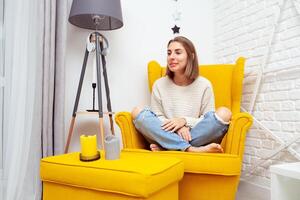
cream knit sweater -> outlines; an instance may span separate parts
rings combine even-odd
[[[192,128],[200,121],[203,119],[203,116],[206,112],[215,110],[213,89],[210,82],[205,77],[200,76],[188,86],[179,86],[174,83],[169,77],[166,76],[159,79],[154,83],[151,98],[151,110],[158,116],[160,120],[165,121],[163,120],[179,117],[185,118],[187,125]]]

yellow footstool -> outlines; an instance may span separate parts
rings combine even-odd
[[[83,162],[79,160],[79,153],[73,153],[50,157],[45,158],[41,160],[41,178],[43,182],[43,200],[92,200],[96,199],[111,200],[135,200],[139,199],[156,200],[170,199],[173,200],[178,200],[178,181],[182,179],[184,169],[183,162],[176,158],[160,157],[146,153],[144,154],[132,152],[121,152],[120,160],[104,160],[103,151],[101,159],[93,162]]]

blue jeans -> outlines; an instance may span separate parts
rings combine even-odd
[[[157,143],[162,147],[169,150],[180,150],[184,151],[191,146],[199,147],[213,142],[220,143],[228,129],[228,125],[221,123],[215,116],[214,112],[208,112],[204,115],[204,119],[203,119],[190,130],[192,140],[189,142],[185,140],[180,136],[176,133],[168,131],[164,131],[161,127],[162,122],[149,108],[145,108],[139,113],[134,121],[133,121],[135,126],[140,133],[146,138],[149,143]]]

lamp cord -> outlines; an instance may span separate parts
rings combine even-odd
[[[93,93],[93,110],[95,110],[95,93],[96,83],[92,83]]]

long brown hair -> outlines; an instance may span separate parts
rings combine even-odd
[[[181,36],[177,36],[169,41],[167,46],[169,47],[170,44],[174,42],[178,42],[183,46],[187,53],[187,63],[184,74],[185,74],[186,77],[191,80],[195,80],[199,75],[198,63],[198,59],[197,54],[195,48],[193,44],[190,40],[185,37]],[[172,79],[174,78],[174,72],[170,71],[168,67],[167,66],[166,75]]]

